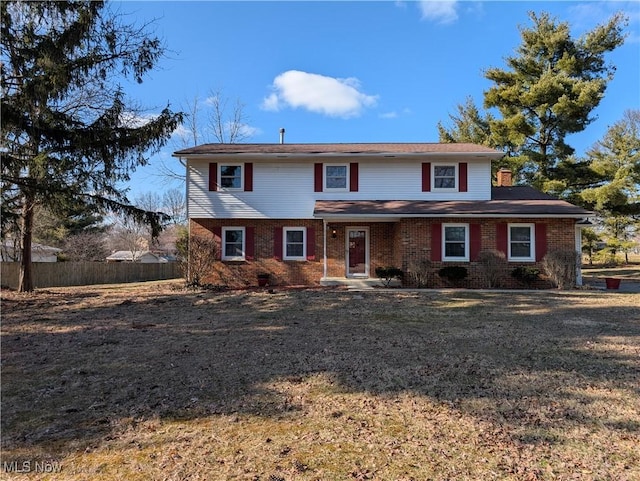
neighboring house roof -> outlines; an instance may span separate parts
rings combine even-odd
[[[56,254],[62,252],[62,249],[37,243],[32,243],[32,252],[36,251],[43,254]],[[18,248],[19,246],[18,242],[8,241],[4,241],[2,244],[2,248],[7,249],[11,249]]]
[[[126,251],[117,251],[112,254],[105,259],[108,261],[123,261],[134,262],[134,253],[130,251]],[[168,262],[166,259],[149,251],[142,251],[135,254],[135,261],[138,261],[143,258],[151,257],[155,259],[155,262],[162,263]]]
[[[492,187],[492,200],[472,201],[410,201],[406,200],[386,201],[369,200],[359,201],[315,201],[314,217],[325,218],[352,217],[453,217],[518,217],[522,216],[531,217],[558,217],[581,218],[593,216],[592,212],[538,191],[530,187]]]
[[[214,143],[201,145],[177,151],[173,155],[177,157],[200,155],[239,155],[243,154],[308,155],[332,154],[337,155],[386,155],[393,156],[394,154],[405,155],[417,154],[421,155],[438,154],[477,154],[484,157],[488,156],[498,158],[504,156],[503,152],[485,146],[469,143],[337,143],[303,144],[227,144]]]

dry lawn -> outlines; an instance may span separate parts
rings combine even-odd
[[[134,285],[51,289],[30,295],[2,292],[2,479],[123,480],[429,480],[640,480],[640,294],[594,291],[557,292],[403,291],[350,292],[342,290],[207,292],[182,290],[177,283],[163,282]],[[30,473],[16,473],[27,461]]]

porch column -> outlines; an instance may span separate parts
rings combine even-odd
[[[576,265],[576,286],[583,286],[582,271],[581,267],[582,261],[582,243],[581,239],[582,235],[582,228],[585,226],[577,222],[575,229],[575,249],[579,260]]]
[[[323,218],[323,278],[326,279],[327,275],[327,224],[326,219]]]

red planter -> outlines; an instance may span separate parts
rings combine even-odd
[[[617,289],[620,287],[621,279],[617,278],[605,278],[606,288],[609,289]]]

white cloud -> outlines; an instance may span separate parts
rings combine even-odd
[[[399,117],[396,111],[390,111],[392,112],[381,113],[379,116],[379,118],[387,119],[391,119]]]
[[[140,114],[136,112],[130,111],[126,111],[121,113],[120,117],[120,121],[121,125],[127,128],[139,128],[156,119],[160,115],[156,114],[152,114],[148,113],[144,114]]]
[[[418,6],[421,12],[423,20],[433,21],[442,24],[450,24],[458,20],[457,8],[458,4],[457,0],[422,0],[418,2]]]
[[[360,115],[364,108],[376,106],[378,96],[368,95],[360,91],[360,82],[354,78],[336,78],[294,70],[289,70],[279,75],[274,79],[272,87],[274,91],[263,100],[262,108],[266,110],[277,111],[285,107],[299,108],[329,116],[347,118]]]

